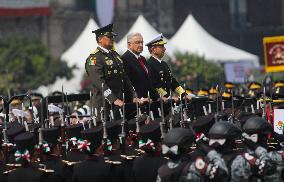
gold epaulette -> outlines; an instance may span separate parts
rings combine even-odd
[[[73,165],[81,162],[82,161],[74,162],[69,161],[65,160],[63,160],[61,161],[69,166],[72,166]]]
[[[13,171],[17,169],[12,169],[10,170],[4,171],[3,174],[8,174]]]
[[[185,91],[181,86],[178,86],[175,90],[175,92],[179,95],[183,94]]]
[[[156,88],[156,90],[158,93],[158,94],[162,96],[162,97],[166,95],[168,93],[162,88]]]

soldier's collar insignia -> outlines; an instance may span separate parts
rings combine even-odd
[[[91,54],[95,54],[100,51],[99,50],[97,47],[96,50]]]
[[[89,61],[89,65],[96,65],[96,57],[90,57]]]
[[[117,55],[117,60],[118,58],[121,62],[122,63],[123,62],[121,58],[118,56]]]

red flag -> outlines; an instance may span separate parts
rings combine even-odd
[[[0,0],[0,16],[16,17],[23,16],[47,16],[51,15],[50,0],[19,0]]]

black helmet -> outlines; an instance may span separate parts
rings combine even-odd
[[[163,144],[168,146],[169,147],[176,145],[178,145],[179,148],[186,148],[190,147],[195,139],[195,135],[194,131],[190,128],[191,129],[181,128],[175,128],[171,130],[165,135],[163,142]]]
[[[244,124],[243,127],[243,131],[246,133],[251,134],[255,133],[262,134],[268,134],[272,132],[273,130],[271,125],[264,119],[260,117],[257,116],[249,118]]]
[[[240,136],[241,134],[241,130],[236,126],[232,124],[227,121],[222,121],[215,123],[210,129],[208,134],[209,138],[220,139],[234,139]]]

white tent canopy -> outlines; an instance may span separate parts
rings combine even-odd
[[[196,53],[203,56],[207,59],[209,59],[220,62],[225,62],[229,61],[232,62],[240,62],[244,61],[252,63],[254,67],[259,67],[259,61],[257,56],[237,48],[224,43],[218,40],[211,35],[204,29],[201,26],[195,19],[192,15],[188,15],[188,16],[182,25],[173,37],[171,38],[170,43],[176,47],[178,51],[183,52]]]
[[[131,33],[141,33],[143,37],[144,43],[144,47],[143,50],[142,55],[146,57],[150,57],[150,54],[146,46],[145,45],[148,42],[153,38],[159,34],[159,32],[153,28],[147,20],[141,15],[139,15],[139,16],[135,22],[124,37],[118,42],[116,46],[118,53],[122,55],[127,49],[127,35],[129,35]],[[167,44],[166,46],[167,50],[166,52],[169,56],[173,55],[173,51],[174,49],[172,45],[171,44]]]
[[[96,49],[97,45],[96,39],[94,34],[92,34],[92,31],[99,28],[94,19],[90,18],[90,19],[82,32],[77,39],[70,48],[63,53],[60,59],[66,62],[67,62],[68,66],[76,66],[76,70],[75,68],[73,72],[73,76],[74,77],[69,80],[58,78],[57,79],[54,84],[38,88],[38,91],[45,95],[54,91],[61,91],[63,84],[64,90],[64,92],[71,93],[77,93],[80,89],[80,83],[82,79],[85,72],[85,61],[89,54]]]

